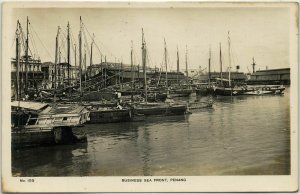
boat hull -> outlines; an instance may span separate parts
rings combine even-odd
[[[54,127],[56,128],[48,129],[30,129],[14,130],[11,132],[11,136],[12,148],[19,149],[19,148],[32,147],[47,145],[71,144],[76,143],[80,143],[87,142],[87,138],[85,134],[77,135],[73,134],[72,127]]]
[[[90,111],[90,121],[89,119],[88,123],[108,123],[123,122],[130,121],[131,119],[131,111],[128,109],[123,109],[121,110],[118,109],[114,110],[100,110]]]
[[[203,96],[214,95],[214,91],[213,88],[197,88],[196,90],[195,88],[196,95],[199,96]]]
[[[272,87],[266,86],[262,86],[264,87],[258,87],[248,88],[246,92],[245,91],[245,95],[279,95],[283,94],[283,92],[285,89],[285,87],[277,86],[278,87],[274,86]]]
[[[187,89],[184,89],[180,90],[170,90],[169,92],[169,96],[172,97],[187,97],[191,95],[192,91],[193,90]]]
[[[226,88],[215,88],[214,93],[215,95],[226,96],[236,96],[245,94],[246,90],[244,89],[227,88]]]
[[[177,105],[173,106],[156,106],[150,107],[152,106],[146,107],[134,107],[133,112],[134,115],[138,115],[153,116],[157,116],[164,115],[162,116],[175,115],[183,115],[186,113],[187,107],[184,105]]]
[[[11,135],[12,148],[30,147],[42,145],[55,145],[54,134],[52,130],[42,130],[40,131],[30,131],[12,132]]]
[[[148,93],[147,96],[147,100],[151,102],[160,101],[165,101],[168,95],[166,94],[168,93]],[[145,96],[143,93],[142,97],[146,97]]]

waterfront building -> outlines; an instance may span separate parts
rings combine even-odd
[[[26,69],[26,57],[24,56],[20,58],[19,63],[19,81],[20,93],[22,97],[30,87],[36,90],[42,86],[43,79],[42,64],[40,59],[35,59],[31,56],[28,56],[28,64]],[[17,62],[15,58],[12,58],[11,63],[11,94],[12,98],[16,93],[17,83]]]
[[[130,65],[118,63],[104,62],[99,64],[94,64],[91,66],[87,67],[87,74],[89,78],[103,77],[101,78],[106,81],[106,86],[119,84],[122,83],[130,83],[133,75],[134,81],[142,84],[144,78],[143,71],[142,67],[134,65],[132,69]],[[148,66],[146,70],[147,76],[147,80],[154,84],[160,83],[161,84],[165,84],[166,78],[166,72],[162,71],[158,68],[148,68]],[[177,80],[185,80],[186,76],[181,72],[177,73],[178,72],[167,72],[168,82],[169,85],[177,82]]]
[[[79,80],[79,67],[75,67],[65,62],[63,63],[56,64],[58,65],[56,66],[57,72],[56,76],[57,75],[56,79],[57,87],[66,87],[68,84],[68,65],[70,69],[70,84],[73,85]],[[43,89],[49,89],[54,88],[55,76],[55,64],[51,62],[44,62],[41,69],[44,75]]]
[[[242,72],[231,72],[230,79],[233,81],[242,83],[247,81],[247,75]],[[204,83],[208,83],[208,79],[209,79],[208,73],[204,73],[206,74],[200,74],[196,77],[193,78],[194,82]],[[213,82],[216,81],[216,78],[220,78],[220,72],[212,72],[210,73],[211,77],[211,81]],[[229,72],[223,72],[222,75],[223,79],[228,79],[229,77]]]
[[[250,75],[250,80],[248,80],[247,84],[280,84],[289,85],[290,83],[290,68],[283,68],[279,69],[275,69],[263,70],[259,70]]]

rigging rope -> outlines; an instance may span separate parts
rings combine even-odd
[[[50,58],[54,58],[52,56],[46,47],[41,40],[34,28],[32,24],[31,27],[33,31],[38,38],[40,42],[46,51]]]
[[[26,49],[25,42],[25,36],[23,30],[21,26],[21,23],[20,25],[20,30],[21,44],[23,47],[23,51],[24,53]],[[22,56],[21,53],[20,56]],[[25,56],[25,53],[24,54]]]
[[[70,26],[71,41],[72,45],[71,43],[72,46],[71,46],[74,53],[74,65],[75,63],[75,46],[76,42],[72,31]],[[77,52],[76,54],[76,58],[79,58],[79,56]]]
[[[106,56],[104,55],[103,54],[100,50],[100,49],[95,40],[95,36],[94,39],[94,44],[96,47],[98,51],[99,53],[100,51],[101,56]],[[88,34],[92,39],[92,35],[91,34],[84,23],[82,23],[84,28],[85,28],[88,33]],[[106,50],[108,53],[112,58],[116,58],[117,57],[112,54],[114,53],[112,53],[107,49]],[[104,47],[102,48],[106,48],[103,43],[102,44],[100,40],[99,43]],[[118,59],[119,61],[119,58]]]
[[[34,54],[35,53],[36,53],[37,57],[39,57],[39,54],[36,47],[34,39],[31,33],[29,33],[29,36],[31,44],[33,48],[33,50],[34,53],[33,53],[30,54],[33,56],[34,59]]]
[[[11,46],[11,50],[12,49],[15,43],[17,35],[16,36],[16,32],[13,39],[13,42]]]
[[[85,31],[83,29],[83,33],[86,47],[89,57],[90,59],[90,52],[89,45],[87,40]]]
[[[67,50],[66,52],[67,49],[65,45],[65,41],[67,40],[63,39],[61,40],[60,41],[60,45],[59,43],[58,47],[61,48],[62,52],[63,50],[64,56],[63,57],[65,62],[66,62]]]

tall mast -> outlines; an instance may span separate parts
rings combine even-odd
[[[25,64],[25,93],[27,93],[28,85],[28,73],[29,59],[29,55],[28,57],[29,51],[29,38],[28,40],[29,34],[29,20],[27,15],[27,27],[26,32],[27,30],[26,35],[26,46],[25,55],[26,59]]]
[[[145,98],[146,103],[147,101],[147,85],[146,70],[146,44],[144,38],[144,32],[142,27],[142,60],[143,68],[144,80],[144,84]]]
[[[20,60],[20,48],[19,37],[20,39],[19,34],[19,19],[17,22],[16,39],[16,93],[15,97],[18,102],[20,98],[20,83],[19,76]]]
[[[53,101],[56,102],[56,97],[57,81],[57,71],[58,55],[59,55],[58,52],[58,44],[60,29],[59,25],[58,27],[56,39],[55,53],[55,57],[54,72],[54,97]]]
[[[74,52],[74,56],[75,62],[74,60],[75,66],[76,68],[77,64],[77,47],[75,43],[74,45],[74,49],[75,47]]]
[[[82,103],[82,79],[81,81],[82,73],[82,26],[81,15],[80,17],[80,24],[79,39],[79,74],[80,90],[80,100]]]
[[[133,66],[133,41],[131,41],[131,52],[130,56],[131,62],[131,91],[132,89],[131,95],[132,93],[131,97],[133,101],[133,96],[134,82]]]
[[[67,59],[68,67],[67,65],[68,70],[67,68],[68,78],[68,87],[69,87],[71,86],[70,81],[70,64],[71,66],[70,61],[70,31],[69,33],[70,29],[69,23],[68,21],[67,30]],[[70,93],[70,90],[69,91]]]
[[[117,85],[119,83],[120,85],[120,64],[117,65],[118,71],[118,76],[116,76],[115,75],[116,83]],[[117,60],[115,56],[115,66],[117,64]],[[117,75],[117,73],[115,74]],[[119,61],[118,60],[118,62],[119,62]]]
[[[86,55],[86,43],[85,45],[84,48],[85,46],[84,51],[84,63],[83,61],[84,65],[84,90],[86,88],[86,84],[87,74],[87,66],[86,62],[87,64]]]
[[[92,76],[91,73],[92,75],[92,71],[93,59],[93,49],[94,39],[94,35],[93,33],[93,37],[91,45],[90,61],[90,77]]]
[[[178,45],[177,48],[177,84],[179,84],[179,58]]]
[[[139,74],[140,70],[140,64],[138,64],[138,82],[139,84],[138,84],[140,88],[140,73]]]
[[[165,73],[166,77],[166,86],[168,89],[168,75],[167,71],[168,73],[167,64],[167,48],[165,38],[164,39],[164,54],[165,60],[166,74]]]
[[[231,87],[231,54],[230,49],[231,51],[230,46],[230,38],[229,33],[230,33],[228,30],[228,53],[229,57],[228,55],[229,59],[229,78],[228,76],[229,82],[229,87]]]
[[[188,64],[187,60],[188,62],[187,55],[187,51],[188,53],[187,48],[187,44],[186,47],[186,53],[185,57],[186,69],[186,79],[188,84],[188,80],[189,78],[188,75],[189,77],[188,70]]]
[[[211,45],[209,49],[209,53],[208,68],[209,72],[208,73],[208,84],[210,87],[211,81]]]
[[[75,65],[75,69],[74,67],[76,73],[77,68],[77,47],[75,43],[74,45],[74,58],[75,62],[74,60]],[[75,73],[75,82],[77,86],[77,76]]]
[[[101,81],[103,87],[104,85],[104,68],[102,67],[104,67],[102,59],[102,54],[100,54],[101,56],[101,64],[100,62],[101,66]]]
[[[106,55],[104,59],[105,61],[105,66],[104,79],[105,89],[107,85],[106,81],[107,77],[107,64]]]
[[[58,65],[59,63],[58,70],[59,73],[58,74],[59,79],[58,82],[59,84],[57,85],[59,85],[63,84],[61,82],[62,72],[62,68],[64,68],[60,65],[61,63],[61,53],[60,46],[58,46]]]
[[[223,82],[223,78],[222,65],[222,54],[221,47],[221,43],[219,43],[220,49],[220,71],[221,85]]]
[[[121,59],[121,79],[120,77],[121,81],[121,91],[123,88],[123,62]]]
[[[253,73],[255,73],[255,67],[256,63],[255,62],[254,57],[252,58],[253,62],[252,65],[253,69]]]

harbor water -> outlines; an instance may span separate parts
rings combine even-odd
[[[285,175],[290,174],[290,110],[289,91],[288,87],[283,96],[249,96],[227,97],[216,97],[213,108],[198,110],[193,110],[191,114],[181,116],[159,117],[151,117],[145,121],[103,124],[92,124],[83,126],[88,135],[88,144],[67,145],[31,148],[12,151],[12,176],[170,176],[183,175],[187,176],[198,175]],[[195,101],[201,101],[206,99],[194,95],[188,98],[182,98],[178,100]]]

